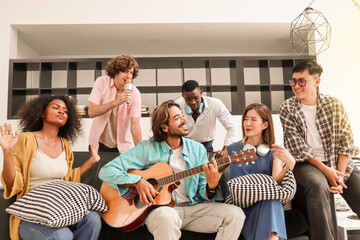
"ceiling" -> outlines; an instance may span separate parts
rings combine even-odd
[[[12,25],[18,32],[18,37],[41,56],[57,56],[116,55],[124,53],[136,55],[160,55],[164,54],[173,55],[262,55],[288,55],[293,54],[289,42],[290,23],[147,23],[145,24],[91,24],[27,25]]]

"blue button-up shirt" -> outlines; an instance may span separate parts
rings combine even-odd
[[[124,184],[132,184],[138,182],[141,178],[141,176],[128,173],[127,171],[132,169],[143,170],[147,169],[159,162],[168,162],[173,151],[171,148],[165,141],[161,142],[156,142],[152,140],[147,140],[140,142],[137,146],[122,154],[102,167],[99,173],[99,178],[115,189],[119,191],[120,196],[127,198],[132,188],[117,186]],[[181,157],[185,160],[186,169],[191,168],[208,163],[206,150],[202,144],[183,137],[182,139],[183,149]],[[186,179],[186,189],[189,200],[190,200],[189,205],[193,205],[205,201],[210,200],[207,196],[206,189],[207,184],[204,173],[202,173],[192,176]],[[223,200],[223,198],[218,187],[216,195],[211,199],[214,200]]]

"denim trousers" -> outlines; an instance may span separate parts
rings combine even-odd
[[[94,240],[98,239],[100,233],[101,227],[101,219],[99,213],[94,211],[90,211],[90,213],[84,217],[81,221],[73,225],[67,227],[57,228],[48,227],[43,225],[38,224],[24,221],[21,221],[19,228],[19,233],[20,237],[24,240],[70,240],[74,239],[79,240]]]

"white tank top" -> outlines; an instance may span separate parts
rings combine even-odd
[[[63,141],[60,137],[63,151],[55,158],[51,158],[40,150],[35,136],[35,140],[37,148],[35,152],[33,160],[31,164],[30,171],[30,180],[29,189],[30,191],[39,186],[47,183],[53,181],[62,179],[67,175],[68,169],[64,147]]]

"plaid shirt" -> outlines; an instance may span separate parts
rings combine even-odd
[[[318,98],[316,112],[316,125],[323,145],[326,164],[330,167],[337,169],[338,156],[340,155],[354,156],[359,154],[360,152],[358,148],[354,147],[352,130],[345,110],[341,102],[334,97],[318,93]],[[302,162],[314,157],[316,155],[306,141],[307,135],[307,127],[304,114],[299,100],[294,96],[283,102],[280,107],[280,119],[283,127],[284,137],[284,145],[290,152],[297,161]],[[354,167],[354,163],[350,158],[345,174],[344,180],[347,180],[352,172]]]

